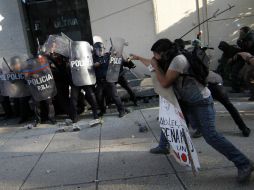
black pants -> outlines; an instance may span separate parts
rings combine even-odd
[[[246,76],[247,82],[246,80],[249,90],[250,90],[250,94],[251,98],[254,98],[254,68],[251,68],[247,73],[247,78]]]
[[[42,114],[43,115],[47,115],[47,118],[43,118],[44,119],[55,120],[55,112],[54,107],[52,101],[52,99],[48,99],[43,101],[38,102],[34,101],[34,107],[35,117],[35,121],[38,123],[42,121]],[[44,111],[47,113],[42,113],[42,106],[45,106],[46,110]]]
[[[242,59],[237,59],[237,60],[232,66],[232,71],[231,75],[232,81],[232,89],[236,91],[236,92],[240,92],[241,90],[241,85],[242,81],[239,75],[241,69],[244,67],[245,63]]]
[[[119,77],[118,82],[122,88],[123,88],[127,91],[129,95],[131,100],[134,102],[136,102],[136,96],[132,89],[127,80],[124,76],[125,75],[123,75]]]
[[[5,96],[4,95],[2,102],[1,103],[4,111],[5,117],[12,117],[13,115],[13,113],[9,97]]]
[[[54,98],[54,101],[53,101],[55,108],[56,114],[68,114],[66,115],[70,116],[71,104],[70,105],[69,90],[69,84],[61,81],[56,81],[57,94]]]
[[[246,126],[238,111],[234,106],[229,99],[229,98],[225,89],[222,85],[216,84],[209,84],[208,87],[211,92],[213,98],[221,103],[228,111],[231,115],[233,119],[237,125],[240,130],[243,130]]]
[[[32,117],[32,113],[33,113],[30,107],[29,102],[29,100],[32,98],[29,96],[27,97],[25,97],[19,98],[19,115],[21,118],[22,119],[28,119],[31,115]]]
[[[110,97],[116,105],[119,113],[123,112],[125,110],[120,98],[117,93],[117,91],[115,83],[111,83],[104,81],[97,81],[96,94],[100,110],[102,111],[100,112],[104,112],[106,111],[105,102],[104,103],[105,97]]]
[[[71,114],[70,116],[73,122],[77,122],[78,118],[78,102],[80,90],[83,89],[85,92],[85,97],[88,102],[91,106],[92,107],[93,117],[96,118],[98,117],[97,111],[98,107],[97,101],[96,99],[95,90],[93,85],[89,86],[85,86],[81,87],[73,86],[71,88]]]

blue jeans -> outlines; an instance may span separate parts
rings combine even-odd
[[[211,96],[209,98],[199,101],[194,104],[186,104],[185,107],[185,114],[189,121],[191,125],[196,126],[198,127],[202,134],[206,142],[210,145],[216,150],[225,156],[229,160],[233,162],[237,168],[239,168],[244,167],[250,163],[249,159],[242,153],[230,142],[222,135],[217,132],[215,128],[215,112],[213,104],[213,100]],[[164,134],[162,132],[161,134],[159,146],[162,148],[166,148],[166,147],[168,143],[166,138]]]

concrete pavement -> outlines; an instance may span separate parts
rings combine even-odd
[[[254,174],[252,177],[251,183],[247,185],[240,185],[235,182],[236,170],[231,163],[205,143],[203,138],[193,140],[199,155],[202,168],[198,176],[194,177],[191,171],[178,165],[171,156],[159,155],[153,155],[148,152],[150,148],[156,146],[160,131],[156,118],[158,114],[158,107],[153,106],[157,104],[156,100],[151,104],[152,107],[141,105],[141,109],[137,109],[120,120],[115,113],[109,114],[104,117],[104,123],[100,126],[89,128],[88,123],[91,119],[85,116],[79,123],[82,131],[78,132],[55,133],[59,127],[50,125],[41,125],[37,128],[28,130],[21,126],[15,125],[8,126],[1,122],[0,133],[0,190],[18,189],[55,189],[60,190],[79,189],[96,190],[94,189],[111,190],[166,190],[171,189],[182,190],[186,189],[195,190],[208,190],[243,189],[250,190],[254,189]],[[242,137],[232,119],[219,103],[216,103],[217,117],[216,121],[218,130],[221,132],[246,154],[254,160],[254,153],[253,149],[254,139],[254,104],[244,101],[235,100],[235,105],[239,108],[244,119],[253,132],[249,138]],[[145,125],[149,128],[148,132],[140,133],[137,123]]]

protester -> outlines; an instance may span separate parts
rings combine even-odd
[[[238,127],[242,132],[243,136],[248,137],[250,134],[251,130],[247,127],[236,108],[234,106],[231,102],[224,87],[223,86],[223,81],[222,77],[218,74],[212,71],[210,71],[208,75],[206,80],[207,82],[208,88],[211,92],[212,97],[216,100],[218,101],[228,110]],[[176,39],[175,42],[177,46],[181,53],[186,54],[187,50],[185,49],[185,45],[183,40],[181,39]],[[199,129],[197,128],[196,132],[191,136],[194,138],[198,138],[202,136],[202,135]],[[182,109],[184,112],[184,107]],[[195,129],[195,126],[191,126],[194,127]]]
[[[249,137],[249,136],[251,132],[250,128],[248,128],[240,115],[238,111],[234,106],[230,100],[226,91],[226,90],[223,85],[223,81],[220,75],[211,71],[210,72],[208,78],[208,88],[211,92],[212,97],[216,100],[220,102],[228,111],[240,130],[241,130],[244,137]],[[193,135],[194,138],[199,138],[197,137],[203,136],[198,128],[195,133]]]
[[[165,88],[173,86],[178,97],[184,103],[186,116],[189,120],[190,124],[197,124],[203,136],[207,143],[234,163],[238,170],[238,182],[245,182],[249,180],[254,169],[253,163],[230,142],[215,130],[215,111],[213,105],[213,100],[211,96],[211,93],[208,88],[199,83],[194,77],[185,77],[184,82],[181,74],[188,74],[190,66],[185,56],[181,55],[174,43],[167,39],[160,39],[152,46],[151,50],[155,56],[151,59],[147,59],[137,55],[133,55],[133,59],[141,61],[144,65],[148,66],[150,65],[154,68],[156,76],[161,86]],[[158,148],[151,149],[151,153],[166,153],[166,148],[167,142],[165,137],[162,133]]]

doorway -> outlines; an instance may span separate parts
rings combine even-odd
[[[86,0],[22,0],[22,5],[28,37],[29,44],[31,53],[34,54],[37,52],[38,44],[37,40],[42,45],[50,34],[59,34],[62,32],[64,33],[73,40],[77,41],[81,40],[83,41],[87,41],[92,44],[92,35],[88,4]]]

